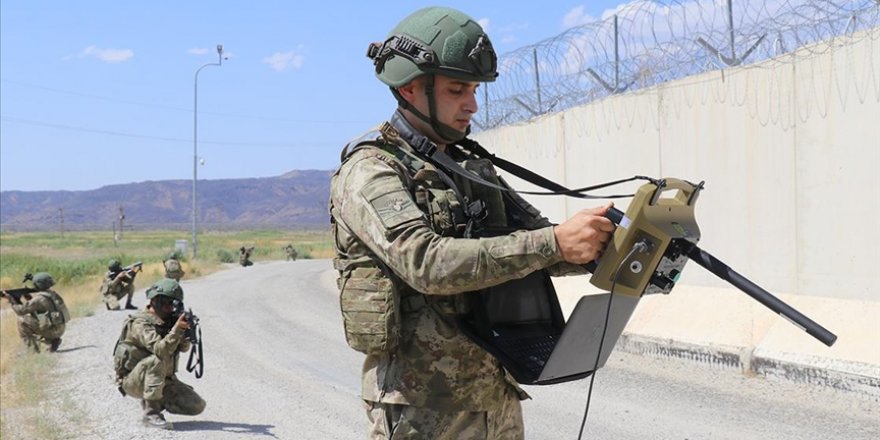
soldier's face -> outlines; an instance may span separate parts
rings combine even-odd
[[[475,94],[480,83],[464,81],[436,74],[435,78],[434,91],[436,111],[436,117],[438,121],[462,132],[466,131],[470,124],[471,117],[477,112],[478,106]],[[425,77],[420,77],[399,89],[402,96],[419,111],[425,115],[430,115],[430,108],[427,96],[425,92]],[[427,134],[434,132],[427,123],[417,128]]]

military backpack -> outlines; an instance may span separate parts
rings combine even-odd
[[[53,310],[38,314],[37,315],[38,324],[39,328],[44,329],[59,325],[65,324],[70,321],[70,316],[69,311],[62,297],[57,293],[53,291],[41,291],[36,293],[48,299],[53,303]]]

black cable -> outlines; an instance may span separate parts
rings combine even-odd
[[[646,252],[649,248],[647,243],[643,240],[634,244],[632,248],[626,256],[621,262],[616,270],[612,281],[603,329],[596,358],[590,379],[584,414],[580,428],[578,440],[581,440],[588,415],[593,387],[594,380],[596,376],[602,353],[602,350],[610,318],[610,314],[614,295],[614,289],[618,280],[621,271],[627,262],[637,253]]]

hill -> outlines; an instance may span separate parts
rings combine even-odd
[[[110,229],[117,225],[120,213],[124,214],[124,229],[187,229],[192,225],[192,180],[165,180],[105,186],[94,190],[78,191],[0,191],[0,224],[4,230],[58,230],[62,224],[68,230]],[[333,171],[311,170],[297,170],[276,177],[258,178],[203,180],[198,181],[198,219],[201,227],[216,229],[280,228],[310,228],[328,225],[329,179]]]

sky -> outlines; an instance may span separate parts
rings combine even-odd
[[[586,1],[564,0],[543,3],[521,0],[469,2],[453,0],[442,3],[419,1],[190,1],[4,0],[0,5],[0,191],[86,190],[114,184],[173,179],[193,179],[195,97],[197,93],[199,180],[277,176],[292,170],[336,168],[340,149],[348,141],[388,118],[397,106],[386,86],[375,77],[366,52],[369,42],[382,41],[399,21],[420,7],[440,5],[460,9],[484,25],[499,55],[551,37],[574,25],[596,20],[622,2],[613,0]],[[196,88],[195,73],[201,66],[218,62],[217,44],[223,44],[225,60],[220,65],[201,68]]]

